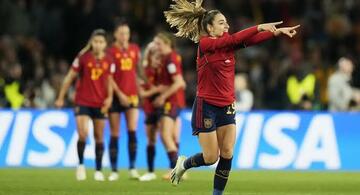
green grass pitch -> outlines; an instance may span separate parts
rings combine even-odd
[[[86,195],[130,195],[134,194],[155,195],[211,195],[213,174],[213,170],[191,170],[189,173],[189,179],[183,182],[177,187],[171,186],[169,182],[160,179],[150,182],[141,182],[128,179],[126,170],[120,170],[120,180],[115,182],[97,182],[93,180],[93,171],[87,170],[87,180],[80,182],[76,181],[73,169],[30,169],[0,169],[0,194],[9,195],[15,194],[28,195],[63,195],[67,194]],[[225,195],[318,195],[360,195],[360,172],[294,172],[272,171],[232,171]],[[166,171],[157,171],[158,179]],[[108,175],[109,171],[104,173]]]

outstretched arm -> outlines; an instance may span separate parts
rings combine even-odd
[[[276,31],[276,25],[278,25],[282,23],[282,21],[278,22],[270,23],[266,23],[251,27],[235,33],[227,36],[225,36],[218,38],[214,38],[208,37],[201,40],[199,44],[202,52],[212,52],[218,49],[230,47],[235,47],[240,44],[254,36],[260,32],[264,31],[268,31],[272,33]]]
[[[276,29],[274,32],[267,31],[263,32],[260,32],[246,40],[244,42],[242,46],[243,48],[258,44],[279,35],[284,34],[290,37],[291,38],[297,34],[296,29],[300,27],[300,25],[296,25],[298,26],[290,27],[285,27]]]

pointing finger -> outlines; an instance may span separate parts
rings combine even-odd
[[[299,28],[301,25],[296,25],[298,26],[291,27],[292,30]]]
[[[279,25],[283,23],[283,21],[278,21],[280,22],[269,23],[273,25],[275,25],[273,26]]]

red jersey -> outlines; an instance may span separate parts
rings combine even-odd
[[[180,88],[176,94],[177,96],[177,101],[179,108],[185,108],[186,106],[185,94],[185,90],[181,88],[181,90]]]
[[[266,31],[259,33],[256,26],[250,28],[234,33],[235,34],[224,33],[223,36],[215,39],[208,37],[201,37],[199,44],[197,58],[197,71],[198,75],[197,90],[197,96],[202,98],[210,104],[222,107],[232,104],[235,100],[234,84],[235,68],[235,57],[234,53],[236,49],[242,48],[256,44],[269,39],[273,37],[273,33]]]
[[[146,82],[143,86],[143,88],[147,90],[148,89],[152,86],[155,85],[157,85],[158,80],[157,79],[157,69],[154,68],[149,65],[145,67],[144,72],[145,70],[145,75],[147,79],[147,84]],[[147,97],[149,98],[145,98],[143,104],[143,109],[146,115],[147,114],[151,114],[155,110],[153,105],[152,102],[155,99],[152,97]]]
[[[163,62],[163,63],[159,77],[159,84],[165,85],[168,86],[172,85],[173,81],[172,77],[179,74],[181,75],[182,73],[181,56],[179,55],[174,51],[171,52],[171,53],[164,57]],[[165,101],[168,101],[174,104],[178,105],[178,103],[177,92],[173,94]]]
[[[130,96],[136,95],[138,94],[137,90],[136,79],[136,68],[138,63],[140,59],[140,51],[139,47],[135,44],[129,44],[128,48],[127,49],[123,49],[118,47],[114,45],[110,47],[108,51],[112,55],[116,65],[116,71],[114,75],[114,79],[120,89],[125,95]]]
[[[103,103],[107,96],[107,80],[109,75],[115,72],[115,64],[114,64],[111,56],[107,54],[101,59],[96,59],[92,52],[88,51],[83,54],[78,56],[72,63],[72,69],[77,72],[78,72],[79,76],[76,85],[75,103],[78,105],[93,107],[99,108],[103,106]]]

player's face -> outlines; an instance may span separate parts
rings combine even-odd
[[[106,40],[104,36],[94,36],[91,41],[91,45],[94,52],[97,53],[104,51],[107,45]]]
[[[123,26],[119,26],[116,30],[114,34],[116,41],[118,41],[122,43],[127,42],[129,42],[130,36],[130,28],[126,25],[121,25]]]
[[[224,32],[228,32],[229,28],[229,26],[225,17],[223,14],[220,13],[214,16],[213,24],[212,25],[208,25],[208,29],[209,33],[211,36],[218,37],[222,36]]]
[[[167,42],[166,44],[164,40],[158,37],[155,37],[154,39],[154,43],[159,52],[164,55],[168,53],[170,50],[171,52],[171,48],[169,44],[168,46]]]
[[[162,60],[160,52],[156,51],[154,51],[154,52],[151,56],[151,67],[155,68],[159,67],[161,63],[161,58]]]

